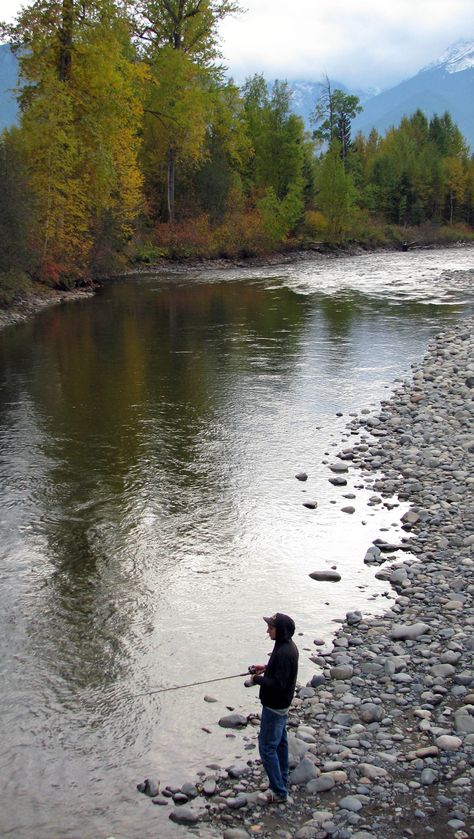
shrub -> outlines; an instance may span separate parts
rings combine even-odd
[[[322,212],[314,210],[308,210],[305,214],[303,229],[303,232],[306,237],[312,238],[316,238],[319,240],[323,240],[327,226],[326,220]]]
[[[0,273],[0,306],[7,307],[16,302],[20,297],[31,289],[31,280],[25,272],[11,270],[9,271]]]
[[[158,247],[151,242],[145,242],[138,244],[136,244],[132,253],[131,258],[134,263],[153,264],[166,255],[165,249]]]
[[[203,214],[195,218],[185,220],[171,224],[167,223],[161,223],[156,226],[154,237],[155,244],[168,258],[179,260],[193,257],[202,258],[210,258],[216,254],[216,250],[207,215]]]
[[[268,251],[270,245],[265,232],[261,214],[256,209],[245,212],[239,212],[230,213],[223,222],[214,232],[214,241],[218,255],[225,258],[234,258],[261,255]]]

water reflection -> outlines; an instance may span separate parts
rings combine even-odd
[[[198,731],[208,709],[192,699],[132,704],[129,697],[152,684],[168,685],[227,671],[258,655],[261,643],[254,628],[268,608],[293,612],[310,645],[316,618],[325,627],[348,606],[367,605],[359,586],[372,583],[371,572],[359,563],[376,524],[362,528],[363,492],[358,499],[360,510],[351,522],[342,519],[321,461],[344,427],[334,427],[334,413],[356,410],[383,396],[385,386],[423,352],[429,334],[462,311],[463,299],[454,306],[418,302],[412,282],[409,302],[358,287],[350,274],[332,296],[322,289],[320,275],[312,292],[300,290],[294,273],[252,276],[247,282],[218,278],[147,277],[115,284],[90,301],[45,312],[33,322],[0,334],[0,511],[3,535],[0,597],[2,672],[7,687],[2,706],[5,752],[1,763],[24,792],[23,827],[8,804],[3,819],[18,839],[40,839],[58,832],[44,808],[62,814],[61,836],[77,836],[83,813],[92,808],[107,814],[80,828],[84,838],[118,832],[151,836],[148,811],[137,817],[131,782],[118,807],[115,794],[125,764],[132,775],[159,758],[165,776],[182,773],[192,749],[200,756],[220,748],[219,732],[213,732],[208,745],[178,726],[183,718],[195,718]],[[319,598],[307,574],[316,563],[340,563],[344,569],[342,585]],[[73,807],[67,796],[52,792],[59,765],[71,785],[81,788]],[[304,490],[319,500],[314,517],[301,507]],[[308,486],[296,485],[293,475],[301,467],[311,472]],[[251,701],[222,687],[221,701]],[[42,779],[34,796],[27,792],[39,773]],[[90,791],[90,777],[100,778],[99,786]],[[38,830],[38,807],[45,826]],[[21,756],[29,753],[28,771]],[[308,286],[309,268],[301,272]]]

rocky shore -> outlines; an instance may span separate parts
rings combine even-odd
[[[0,330],[13,325],[29,320],[46,307],[81,300],[94,295],[94,288],[76,289],[66,291],[50,288],[40,284],[35,284],[33,289],[16,300],[13,305],[5,308],[0,308]]]
[[[422,362],[376,414],[362,413],[347,425],[347,447],[339,452],[340,469],[328,470],[328,477],[356,468],[373,492],[371,503],[392,504],[394,495],[411,503],[401,522],[406,535],[398,545],[378,540],[368,548],[364,562],[378,565],[377,576],[393,586],[397,596],[383,617],[366,619],[358,612],[348,612],[329,650],[315,638],[315,673],[309,685],[299,687],[290,713],[291,797],[286,805],[267,804],[261,799],[266,780],[254,750],[258,718],[232,715],[219,721],[221,725],[242,728],[250,760],[230,767],[208,766],[196,781],[179,788],[152,786],[145,790],[156,804],[168,807],[171,820],[190,826],[193,834],[202,838],[245,839],[254,836],[288,839],[393,839],[401,837],[449,837],[467,839],[474,834],[474,539],[474,317],[433,339]]]

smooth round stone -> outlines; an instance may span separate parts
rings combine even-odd
[[[330,673],[331,679],[336,680],[346,680],[352,678],[353,674],[353,667],[350,665],[342,665],[330,668]]]
[[[453,735],[442,735],[437,737],[435,742],[439,749],[446,751],[456,751],[460,749],[462,745],[462,739]]]
[[[361,720],[366,723],[376,722],[380,722],[383,718],[384,714],[383,709],[380,705],[376,705],[375,703],[367,703],[358,708],[358,713]]]
[[[319,775],[319,771],[313,762],[308,758],[303,758],[295,769],[291,772],[289,780],[291,784],[300,785],[306,784],[306,783]]]
[[[204,795],[210,796],[215,794],[217,787],[217,782],[213,779],[205,779],[203,786],[203,791]]]
[[[422,770],[420,780],[423,785],[430,785],[436,782],[438,778],[438,773],[430,768],[426,768]]]
[[[378,779],[387,776],[388,774],[386,770],[380,767],[371,764],[365,763],[361,763],[358,768],[359,771],[362,775],[370,780]]]
[[[241,728],[247,725],[247,717],[237,713],[234,713],[220,718],[218,722],[219,726],[226,728]]]
[[[421,622],[413,624],[408,624],[394,625],[390,632],[390,637],[394,640],[413,640],[426,633],[429,631],[429,626]]]
[[[335,785],[335,781],[332,775],[323,773],[322,775],[309,781],[306,785],[307,791],[311,793],[318,793],[332,789]]]
[[[184,807],[180,807],[174,809],[169,815],[169,819],[178,824],[189,825],[196,824],[199,820],[199,814],[193,811],[189,808]]]
[[[295,478],[300,481],[306,481],[308,478],[308,476],[306,472],[302,471],[297,473],[296,472]]]
[[[451,664],[445,663],[441,664],[435,665],[430,668],[431,675],[438,677],[438,676],[445,677],[453,675],[455,672],[455,667]]]
[[[340,800],[338,805],[340,809],[345,809],[355,813],[362,809],[363,806],[361,802],[357,797],[349,795]]]
[[[309,577],[317,581],[322,581],[337,582],[341,580],[341,575],[337,572],[333,570],[325,570],[321,571],[317,571],[309,573]]]

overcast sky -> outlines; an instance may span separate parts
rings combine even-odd
[[[457,40],[474,38],[474,0],[240,0],[247,11],[239,17],[226,20],[222,23],[223,51],[229,70],[239,82],[250,73],[261,72],[268,78],[306,79],[319,81],[323,73],[352,87],[389,87],[410,76],[435,59]]]
[[[325,74],[352,87],[389,87],[410,76],[439,56],[446,48],[459,39],[474,39],[474,0],[240,0],[246,11],[240,16],[230,18],[222,23],[223,55],[230,72],[238,82],[258,71],[268,78],[318,80]],[[2,0],[0,17],[11,19],[21,4],[18,0]]]

